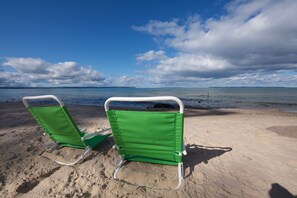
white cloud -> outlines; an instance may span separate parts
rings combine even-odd
[[[270,86],[280,86],[284,85],[289,86],[296,86],[297,79],[297,75],[295,74],[290,75],[289,77],[282,71],[283,72],[267,73],[253,73],[243,74],[224,79],[225,80],[220,82],[224,84],[224,85],[233,86],[235,85],[235,83],[240,85],[243,86],[255,86],[259,85]]]
[[[33,82],[30,80],[29,80],[27,76],[17,72],[12,72],[0,71],[0,86],[4,87],[5,86],[34,86]]]
[[[108,80],[109,84],[113,84],[115,86],[132,86],[143,87],[147,85],[146,83],[146,79],[142,76],[124,76],[126,75],[122,76],[111,78]]]
[[[287,76],[286,72],[267,73],[255,72],[253,73],[240,74],[235,76],[216,78],[210,78],[193,76],[184,77],[186,76],[167,76],[165,79],[164,76],[155,76],[151,79],[151,83],[156,86],[171,86],[192,87],[194,86],[199,87],[230,86],[232,87],[241,86],[290,86],[288,87],[296,86],[297,82],[297,73]]]
[[[79,65],[75,62],[69,62],[49,63],[39,58],[6,58],[6,60],[3,64],[3,66],[8,66],[15,69],[15,72],[4,71],[0,71],[0,86],[51,86],[56,85],[85,86],[101,86],[105,85],[105,79],[102,74],[92,68],[91,66],[85,67]]]
[[[229,69],[231,70],[234,66],[227,61],[223,59],[217,57],[213,57],[208,55],[202,55],[192,54],[186,53],[188,54],[181,54],[175,57],[162,60],[159,61],[158,66],[148,71],[151,74],[162,76],[178,76],[180,75],[184,77],[196,77],[194,76],[203,77],[213,77],[214,74],[221,75],[226,75],[220,72]],[[222,76],[217,76],[220,77]]]
[[[133,29],[137,31],[142,31],[150,33],[150,34],[162,36],[167,34],[172,35],[179,36],[184,34],[184,28],[180,26],[177,24],[178,20],[177,19],[173,19],[172,21],[167,22],[163,22],[155,20],[151,20],[146,26],[132,26],[132,30]]]
[[[241,76],[241,75],[258,73],[258,79],[262,75],[272,74],[279,71],[285,70],[293,72],[297,70],[297,24],[295,19],[297,18],[297,1],[293,0],[276,1],[270,0],[262,0],[243,1],[237,0],[226,5],[227,14],[217,19],[211,18],[202,21],[198,15],[191,16],[185,21],[175,19],[171,21],[149,21],[146,25],[138,27],[133,27],[134,30],[145,32],[162,41],[167,48],[173,49],[177,52],[175,56],[164,59],[159,59],[154,68],[150,68],[148,72],[160,79],[185,78],[201,80],[201,78],[221,78]]]
[[[151,50],[147,52],[142,54],[138,54],[136,57],[136,60],[140,62],[143,61],[149,61],[158,59],[162,59],[166,58],[165,53],[166,52],[159,50],[161,51],[155,51]]]
[[[6,62],[3,63],[4,66],[9,66],[14,68],[18,71],[24,73],[30,73],[35,74],[33,73],[42,74],[48,73],[47,68],[50,65],[43,60],[39,58],[16,58],[8,57],[7,59],[6,57]]]

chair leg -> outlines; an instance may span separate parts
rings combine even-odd
[[[120,161],[121,162],[117,163],[116,168],[114,175],[114,179],[116,179],[117,174],[120,169],[126,161],[127,160],[123,160],[125,159],[121,156],[120,157]]]
[[[179,182],[176,188],[175,189],[175,190],[179,188],[183,181],[184,174],[184,170],[183,163],[182,162],[178,164],[178,170]]]
[[[54,160],[55,162],[61,165],[66,165],[70,166],[75,165],[75,164],[80,162],[83,161],[86,156],[92,149],[88,146],[84,149],[84,150],[81,156],[76,160],[72,162],[67,163]]]

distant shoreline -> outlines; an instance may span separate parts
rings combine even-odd
[[[76,88],[74,89],[81,88],[88,88],[86,89],[93,88],[107,88],[105,89],[112,88],[133,88],[138,89],[136,88],[145,89],[167,89],[165,88],[172,89],[177,88],[182,89],[201,88],[209,89],[210,88],[220,88],[224,89],[233,88],[265,88],[269,89],[278,88],[297,88],[297,86],[295,87],[291,87],[277,86],[273,87],[257,86],[229,86],[223,87],[225,86],[219,87],[221,86],[207,87],[145,87],[127,86],[116,86],[100,87],[86,86],[82,87],[78,86],[69,87],[65,86],[67,87],[0,87],[0,89],[71,89]]]
[[[76,88],[74,89],[81,88],[135,88],[137,87],[129,86],[124,86],[118,87],[114,86],[116,87],[0,87],[0,89],[69,89],[67,88],[71,89]]]

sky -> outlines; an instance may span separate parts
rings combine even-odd
[[[200,87],[223,86],[297,86],[297,0],[292,0],[192,0],[153,0],[149,1],[131,0],[123,1],[119,0],[99,1],[49,0],[37,1],[0,0],[0,87],[30,86],[34,87],[53,86],[125,86],[148,87]]]

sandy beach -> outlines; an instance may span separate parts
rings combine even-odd
[[[289,113],[271,109],[229,109],[203,110],[185,109],[185,128],[184,132],[188,155],[184,157],[185,168],[185,179],[182,187],[177,190],[173,190],[177,183],[177,167],[133,162],[126,164],[117,176],[124,181],[117,181],[112,178],[115,163],[118,156],[116,151],[111,148],[114,143],[112,136],[88,155],[84,162],[74,166],[61,166],[55,163],[51,159],[69,160],[80,155],[81,149],[63,148],[51,153],[45,152],[44,147],[49,141],[33,118],[21,103],[0,103],[0,197],[272,197],[297,197],[297,113]],[[109,126],[103,107],[91,106],[67,106],[76,123],[87,128],[87,132],[94,132]]]

